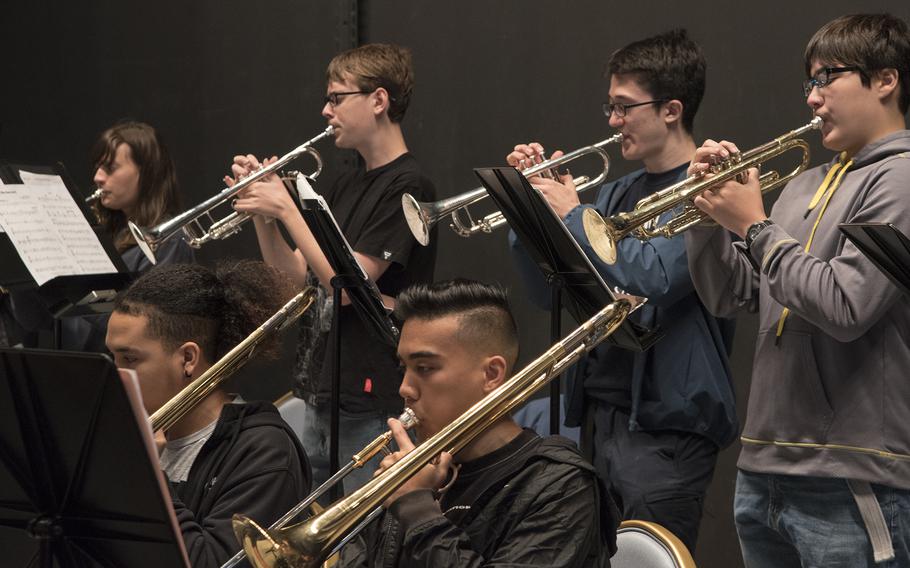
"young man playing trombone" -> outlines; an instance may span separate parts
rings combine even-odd
[[[493,423],[454,456],[442,452],[437,462],[427,465],[386,500],[384,516],[372,523],[363,536],[343,549],[340,565],[349,567],[443,567],[491,565],[569,567],[608,566],[618,519],[607,493],[599,488],[596,474],[570,441],[560,437],[540,438],[534,431],[520,428],[508,415]],[[438,433],[509,378],[518,354],[518,333],[503,290],[465,279],[411,287],[399,296],[396,310],[403,324],[398,354],[405,371],[400,392],[406,406],[413,410],[419,422],[415,428],[417,440],[425,440]],[[415,447],[397,419],[388,420],[399,450],[384,458],[374,476],[379,476]]]
[[[411,283],[432,281],[435,260],[435,243],[429,247],[417,247],[401,212],[401,196],[407,192],[432,202],[436,192],[431,182],[421,173],[415,158],[407,150],[401,127],[413,90],[413,69],[409,50],[394,45],[368,44],[335,56],[327,69],[327,90],[322,114],[333,128],[336,147],[356,150],[361,160],[357,167],[338,178],[326,194],[327,201],[362,267],[390,300]],[[350,305],[341,312],[341,450],[342,462],[386,429],[385,420],[401,413],[401,402],[397,392],[401,378],[393,349],[376,341]],[[266,182],[255,184],[241,193],[234,206],[237,211],[253,213],[257,236],[264,260],[289,274],[301,286],[314,277],[330,295],[333,271],[281,182],[274,176]],[[329,401],[332,352],[324,340],[330,321],[310,321],[302,325],[295,377],[295,394],[308,404],[302,438],[312,458],[316,482],[326,481],[329,474]],[[236,156],[232,168],[235,177],[245,175],[260,165],[255,155]],[[347,478],[346,489],[354,489],[370,478],[368,468],[361,468]],[[279,220],[284,225],[297,248],[289,248],[276,223],[265,223],[266,216]]]
[[[904,117],[910,105],[910,32],[905,22],[886,14],[844,16],[824,25],[811,39],[805,51],[805,96],[812,113],[823,120],[822,143],[838,154],[826,164],[803,173],[788,184],[767,216],[755,170],[750,170],[745,185],[734,180],[706,191],[693,201],[722,227],[693,229],[686,236],[690,267],[698,292],[714,314],[728,316],[743,308],[759,308],[760,322],[746,423],[743,432],[734,513],[745,563],[750,568],[812,566],[910,566],[910,381],[906,380],[910,359],[910,303],[869,260],[839,232],[838,223],[887,222],[910,234],[907,199],[910,176],[910,135]],[[708,141],[696,151],[690,173],[706,172],[709,162],[738,151],[734,143]],[[733,245],[731,232],[744,239]]]
[[[660,327],[666,335],[645,353],[635,353],[603,344],[580,363],[569,386],[566,422],[575,425],[585,421],[593,434],[582,434],[582,448],[593,453],[593,462],[603,480],[622,498],[623,518],[653,521],[665,526],[694,551],[705,493],[713,475],[718,451],[732,442],[738,429],[728,359],[733,323],[711,317],[697,297],[688,271],[684,240],[659,238],[644,242],[631,238],[620,241],[616,264],[601,262],[584,232],[581,217],[589,205],[581,205],[570,174],[558,180],[531,178],[608,283],[650,301],[630,317],[649,327]],[[695,145],[692,136],[693,122],[705,88],[705,60],[699,46],[681,29],[632,43],[614,53],[608,62],[609,100],[603,107],[611,126],[622,134],[622,155],[626,160],[641,161],[644,168],[603,186],[593,206],[602,215],[630,211],[639,200],[686,177],[686,169]],[[539,271],[513,236],[514,257],[540,302],[549,298]],[[509,164],[522,169],[542,160],[543,148],[537,143],[519,145],[506,157]]]
[[[173,503],[192,567],[219,567],[239,550],[231,525],[231,516],[239,511],[271,524],[310,492],[311,475],[306,453],[293,432],[269,402],[243,402],[219,386],[158,437],[161,466],[169,481]],[[145,408],[151,415],[282,307],[293,294],[292,286],[283,275],[259,262],[245,261],[213,271],[198,265],[171,264],[159,266],[138,279],[117,300],[107,330],[106,342],[118,367],[136,371]]]

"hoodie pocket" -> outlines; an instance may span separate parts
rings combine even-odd
[[[759,334],[754,364],[744,437],[767,441],[825,443],[833,417],[833,412],[820,377],[810,335],[803,333],[785,332],[776,346],[774,331],[767,331]]]

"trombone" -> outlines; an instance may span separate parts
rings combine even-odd
[[[393,437],[392,432],[387,431],[376,438],[361,450],[352,456],[351,461],[333,475],[303,500],[292,508],[270,526],[269,530],[281,529],[305,510],[312,507],[317,515],[321,510],[316,502],[319,498],[356,468],[362,467],[381,451],[386,451]],[[417,425],[418,420],[413,410],[406,407],[398,419],[407,431]],[[219,568],[233,568],[247,557],[246,550],[242,549]]]
[[[234,530],[252,564],[257,568],[293,566],[298,567],[315,567],[332,552],[343,539],[350,537],[352,529],[359,528],[389,496],[442,451],[456,453],[491,425],[511,411],[611,334],[621,325],[632,309],[628,300],[620,299],[608,305],[577,329],[472,407],[446,427],[425,441],[367,484],[319,514],[302,523],[279,530],[265,531],[253,521],[241,515],[234,515]]]
[[[214,208],[232,199],[241,191],[250,185],[275,172],[302,154],[307,153],[316,161],[316,170],[307,177],[316,178],[322,171],[323,164],[320,154],[312,147],[325,138],[333,135],[333,127],[329,126],[323,132],[289,152],[270,165],[262,167],[239,181],[231,187],[227,187],[209,199],[171,219],[151,228],[143,228],[130,221],[128,226],[139,247],[152,263],[156,263],[155,252],[160,245],[177,234],[182,232],[187,243],[194,248],[200,248],[202,244],[215,240],[225,239],[241,230],[241,225],[250,219],[250,214],[233,212],[216,222],[210,213]],[[206,230],[201,220],[205,216],[211,224]]]
[[[658,237],[671,238],[697,225],[710,220],[709,216],[693,205],[693,199],[702,193],[744,173],[752,167],[760,167],[764,163],[791,150],[798,150],[802,152],[801,160],[791,172],[782,178],[777,171],[770,171],[760,176],[759,180],[762,193],[767,193],[785,184],[805,170],[809,163],[810,153],[808,143],[798,137],[811,130],[821,129],[823,120],[816,116],[809,123],[742,154],[736,154],[712,166],[707,173],[715,174],[706,179],[702,174],[693,175],[682,181],[654,193],[638,201],[631,212],[623,212],[605,218],[593,209],[586,209],[583,214],[584,231],[593,249],[606,264],[615,264],[617,257],[617,242],[630,235],[643,241]],[[658,219],[661,214],[681,206],[683,210],[660,225]]]
[[[274,334],[279,333],[295,322],[315,302],[316,290],[312,287],[307,287],[288,302],[273,315],[196,379],[188,385],[151,415],[150,419],[152,431],[168,430],[210,394],[221,383],[242,367],[252,356],[259,345]]]
[[[429,244],[431,228],[446,215],[451,215],[450,228],[458,235],[466,238],[481,232],[489,233],[506,223],[505,217],[498,211],[489,214],[477,221],[471,217],[468,207],[487,197],[486,188],[479,187],[450,198],[431,203],[418,201],[411,195],[406,193],[402,197],[402,208],[408,224],[415,238],[420,244],[425,246]],[[581,192],[601,184],[605,181],[610,167],[610,160],[604,146],[622,141],[622,134],[617,134],[609,138],[588,146],[577,149],[558,158],[544,161],[521,172],[527,177],[551,171],[555,174],[555,168],[589,154],[595,154],[601,157],[603,164],[603,171],[593,179],[583,176],[575,179],[576,191]],[[469,220],[465,221],[458,215],[463,211]]]

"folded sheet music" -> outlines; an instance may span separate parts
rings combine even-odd
[[[113,273],[118,271],[59,176],[38,174],[22,171],[20,175],[25,183],[0,185],[0,223],[34,279],[40,285],[55,277],[84,274]]]

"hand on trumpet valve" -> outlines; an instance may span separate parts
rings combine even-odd
[[[758,168],[750,168],[733,179],[705,190],[692,199],[692,203],[707,214],[720,225],[743,238],[750,225],[767,218],[763,201]],[[696,152],[689,169],[690,175],[701,175],[708,179],[715,173],[711,171],[712,165],[716,165],[719,161],[735,161],[739,151],[733,142],[707,140]]]
[[[278,175],[273,173],[257,181],[239,192],[236,199],[231,203],[234,210],[253,214],[263,218],[273,218],[282,219],[292,212],[296,212],[296,208]],[[230,187],[256,171],[275,162],[278,157],[274,157],[264,160],[261,164],[253,154],[235,156],[231,169],[235,177],[225,176],[225,183]]]
[[[422,468],[420,472],[413,476],[393,493],[389,497],[384,503],[384,507],[388,508],[399,498],[408,493],[421,490],[438,490],[445,484],[449,470],[452,465],[452,455],[446,452],[442,452],[437,459]],[[388,423],[396,444],[399,449],[386,455],[382,460],[379,467],[373,475],[375,478],[391,467],[414,449],[414,445],[401,423],[397,419],[391,418]]]
[[[559,174],[554,168],[529,177],[528,179],[532,186],[542,194],[560,218],[564,218],[569,212],[581,203],[571,173]],[[508,164],[522,171],[541,163],[546,160],[544,148],[540,143],[532,142],[528,144],[518,144],[506,158]],[[556,150],[550,159],[556,159],[563,155],[562,151]]]

